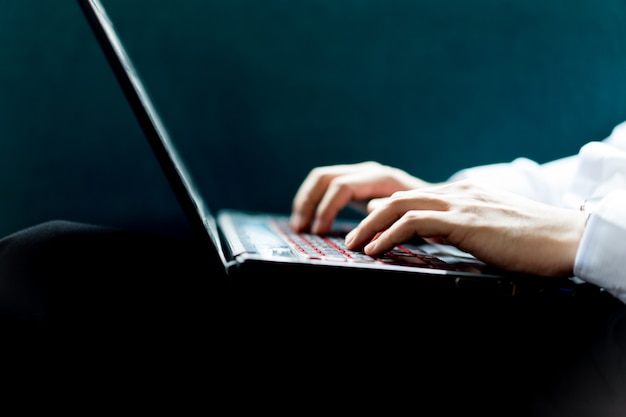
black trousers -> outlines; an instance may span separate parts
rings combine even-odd
[[[0,240],[0,311],[6,326],[24,334],[53,336],[53,332],[82,330],[86,333],[104,331],[111,326],[131,328],[140,322],[144,325],[162,325],[168,316],[182,326],[200,319],[203,314],[212,273],[220,273],[217,269],[211,270],[199,248],[193,240],[64,221],[52,221],[26,229]]]
[[[280,410],[295,402],[311,410],[326,410],[330,403],[390,412],[396,406],[413,411],[437,410],[441,414],[472,411],[483,415],[532,416],[624,416],[626,408],[626,307],[608,295],[586,300],[572,299],[465,297],[421,293],[419,287],[341,284],[341,277],[325,277],[323,285],[315,285],[315,277],[293,277],[292,286],[263,284],[272,277],[259,277],[259,283],[249,287],[230,282],[216,260],[195,239],[121,230],[66,221],[50,221],[0,239],[0,308],[4,350],[13,350],[10,362],[39,369],[50,366],[87,375],[116,374],[117,383],[140,380],[170,389],[185,387],[187,399],[194,397],[203,404],[207,390],[234,409],[252,402],[257,408]]]

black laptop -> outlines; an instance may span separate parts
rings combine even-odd
[[[351,220],[336,220],[334,231],[324,236],[293,232],[288,225],[288,214],[253,213],[229,209],[214,213],[210,210],[177,148],[174,139],[170,136],[100,0],[78,0],[80,5],[124,92],[126,97],[181,205],[192,227],[206,243],[209,251],[222,262],[227,276],[235,280],[258,282],[271,277],[280,276],[295,280],[310,276],[335,280],[350,280],[354,283],[381,280],[403,282],[454,292],[478,291],[513,296],[527,294],[543,294],[573,297],[589,287],[572,278],[555,279],[507,273],[485,264],[472,256],[453,247],[416,240],[399,246],[383,256],[375,258],[345,249],[344,236],[355,224]]]

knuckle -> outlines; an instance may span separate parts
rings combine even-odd
[[[407,199],[409,193],[406,191],[397,191],[393,193],[392,193],[389,199],[391,203],[396,203],[401,202]]]
[[[378,168],[382,166],[381,164],[375,161],[366,161],[361,164],[362,167],[370,169],[374,168]]]
[[[329,183],[328,188],[333,190],[338,193],[342,193],[352,188],[350,181],[342,177],[336,177],[332,179],[331,179]]]

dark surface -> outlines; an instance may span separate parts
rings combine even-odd
[[[83,400],[94,398],[108,406],[185,409],[246,411],[251,408],[273,410],[375,410],[448,415],[460,413],[533,417],[571,416],[618,417],[625,413],[626,306],[606,294],[595,298],[500,297],[489,294],[468,296],[428,290],[417,281],[400,285],[392,279],[363,284],[340,276],[291,275],[278,282],[273,275],[259,276],[257,285],[227,281],[215,264],[194,242],[66,222],[47,222],[0,240],[0,322],[2,333],[3,378],[32,395],[62,391]]]

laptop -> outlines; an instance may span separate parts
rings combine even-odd
[[[337,220],[333,231],[325,236],[293,232],[288,225],[288,214],[255,213],[233,209],[222,209],[214,213],[210,210],[177,148],[175,140],[170,136],[116,30],[100,0],[78,0],[81,7],[130,105],[192,228],[207,246],[208,256],[219,259],[228,277],[238,281],[261,282],[269,277],[285,277],[293,282],[305,277],[330,278],[336,282],[350,282],[354,284],[369,282],[407,283],[448,292],[474,292],[513,296],[529,294],[553,295],[569,297],[580,294],[589,287],[571,278],[547,278],[509,273],[496,269],[453,247],[417,240],[403,244],[381,257],[371,258],[363,253],[346,250],[343,242],[345,234],[355,226],[355,220]]]

